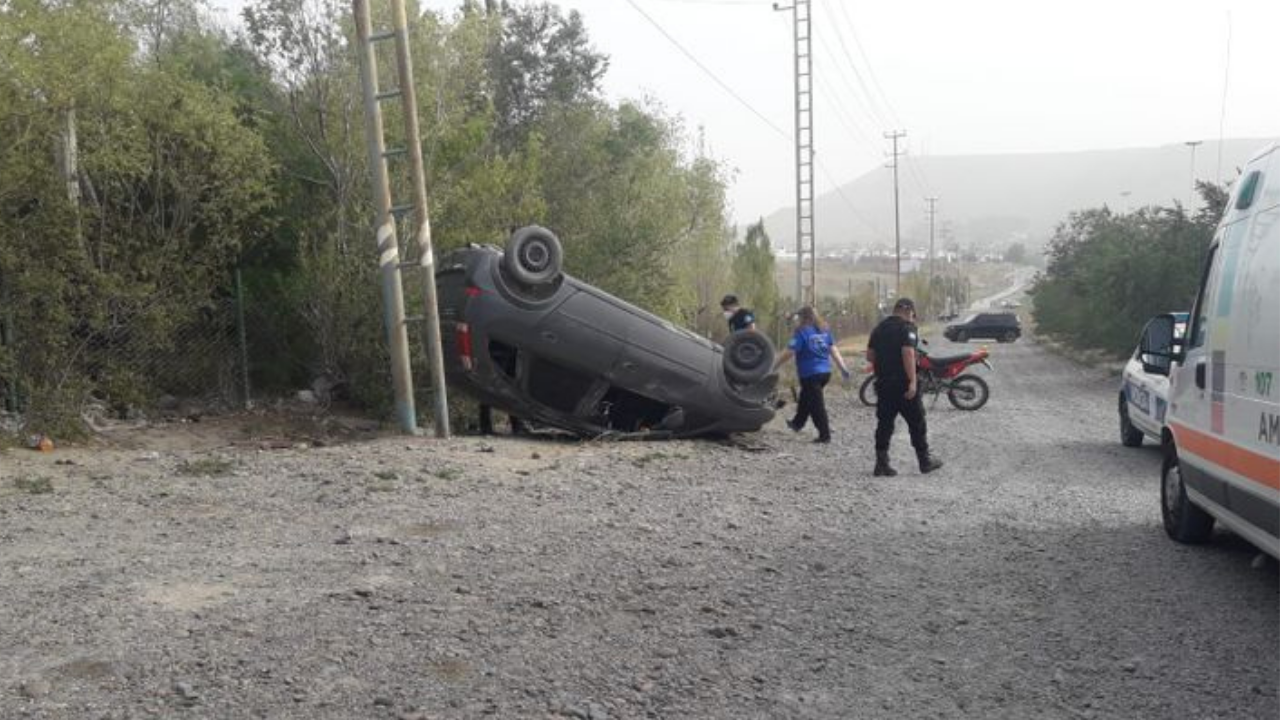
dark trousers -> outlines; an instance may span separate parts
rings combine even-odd
[[[796,415],[791,424],[797,429],[803,427],[810,417],[818,431],[821,438],[830,438],[829,422],[824,399],[824,388],[830,379],[830,373],[820,373],[799,379],[801,386]]]
[[[907,423],[912,445],[918,453],[928,453],[927,430],[924,408],[919,394],[909,401],[904,396],[906,389],[902,385],[893,387],[877,387],[877,427],[875,433],[875,450],[880,451],[888,451],[894,430],[897,416],[901,415]]]

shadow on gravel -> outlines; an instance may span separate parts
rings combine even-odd
[[[811,690],[841,688],[823,709],[832,717],[1109,717],[1275,717],[1280,666],[1277,564],[1237,536],[1220,531],[1207,546],[1180,546],[1166,537],[1158,521],[1105,527],[1088,517],[1054,519],[1043,517],[967,525],[934,520],[926,526],[879,528],[856,543],[797,548],[777,564],[792,569],[791,586],[769,588],[757,597],[757,606],[782,607],[807,620],[798,637],[789,638],[800,655],[768,659],[743,647],[742,663],[770,665],[755,672],[778,676],[824,650],[838,656],[847,673],[841,678],[809,678]],[[777,641],[754,648],[762,652]]]

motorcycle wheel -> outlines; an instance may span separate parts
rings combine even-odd
[[[947,391],[948,399],[955,408],[966,411],[974,411],[985,405],[989,398],[989,387],[983,379],[975,375],[964,374],[957,377],[950,384]]]
[[[862,384],[859,391],[859,397],[862,403],[867,406],[875,406],[877,402],[877,396],[874,381],[876,376],[872,375],[866,378]]]

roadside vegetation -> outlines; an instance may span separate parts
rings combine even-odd
[[[1037,332],[1060,340],[1076,350],[1096,349],[1121,357],[1131,352],[1141,329],[1150,316],[1167,311],[1189,311],[1198,285],[1200,267],[1228,198],[1226,188],[1203,182],[1196,184],[1204,204],[1192,215],[1178,203],[1170,207],[1146,207],[1130,213],[1118,213],[1106,207],[1075,212],[1057,228],[1047,247],[1047,266],[1030,291]]]
[[[76,436],[88,402],[123,415],[171,393],[187,378],[215,386],[232,374],[219,358],[192,352],[182,339],[234,333],[234,273],[243,277],[252,387],[266,393],[306,388],[317,376],[329,379],[336,395],[375,414],[389,405],[390,382],[384,344],[361,96],[349,4],[295,0],[250,0],[241,32],[231,33],[208,19],[199,0],[105,0],[88,4],[15,0],[0,5],[0,264],[0,410],[24,410],[28,430]],[[549,5],[466,1],[449,13],[423,11],[410,29],[434,237],[438,254],[471,242],[502,242],[513,227],[537,222],[555,230],[564,242],[568,272],[706,335],[723,333],[718,298],[730,289],[760,308],[777,304],[768,239],[760,229],[738,244],[725,207],[729,167],[703,150],[702,138],[652,101],[607,102],[600,91],[609,56],[591,44],[581,17]],[[399,117],[388,111],[388,146],[401,145]],[[391,58],[381,58],[382,85],[394,85]],[[375,26],[387,26],[387,7],[375,4]],[[407,177],[392,179],[398,198],[406,197]],[[408,301],[421,296],[406,277]]]

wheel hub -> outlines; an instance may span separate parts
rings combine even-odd
[[[535,271],[540,271],[546,268],[550,261],[551,253],[545,244],[540,242],[531,242],[524,247],[521,256],[524,265],[529,269]]]
[[[733,353],[734,364],[741,368],[747,369],[752,368],[759,364],[763,354],[760,348],[751,343],[743,343],[734,348]]]

